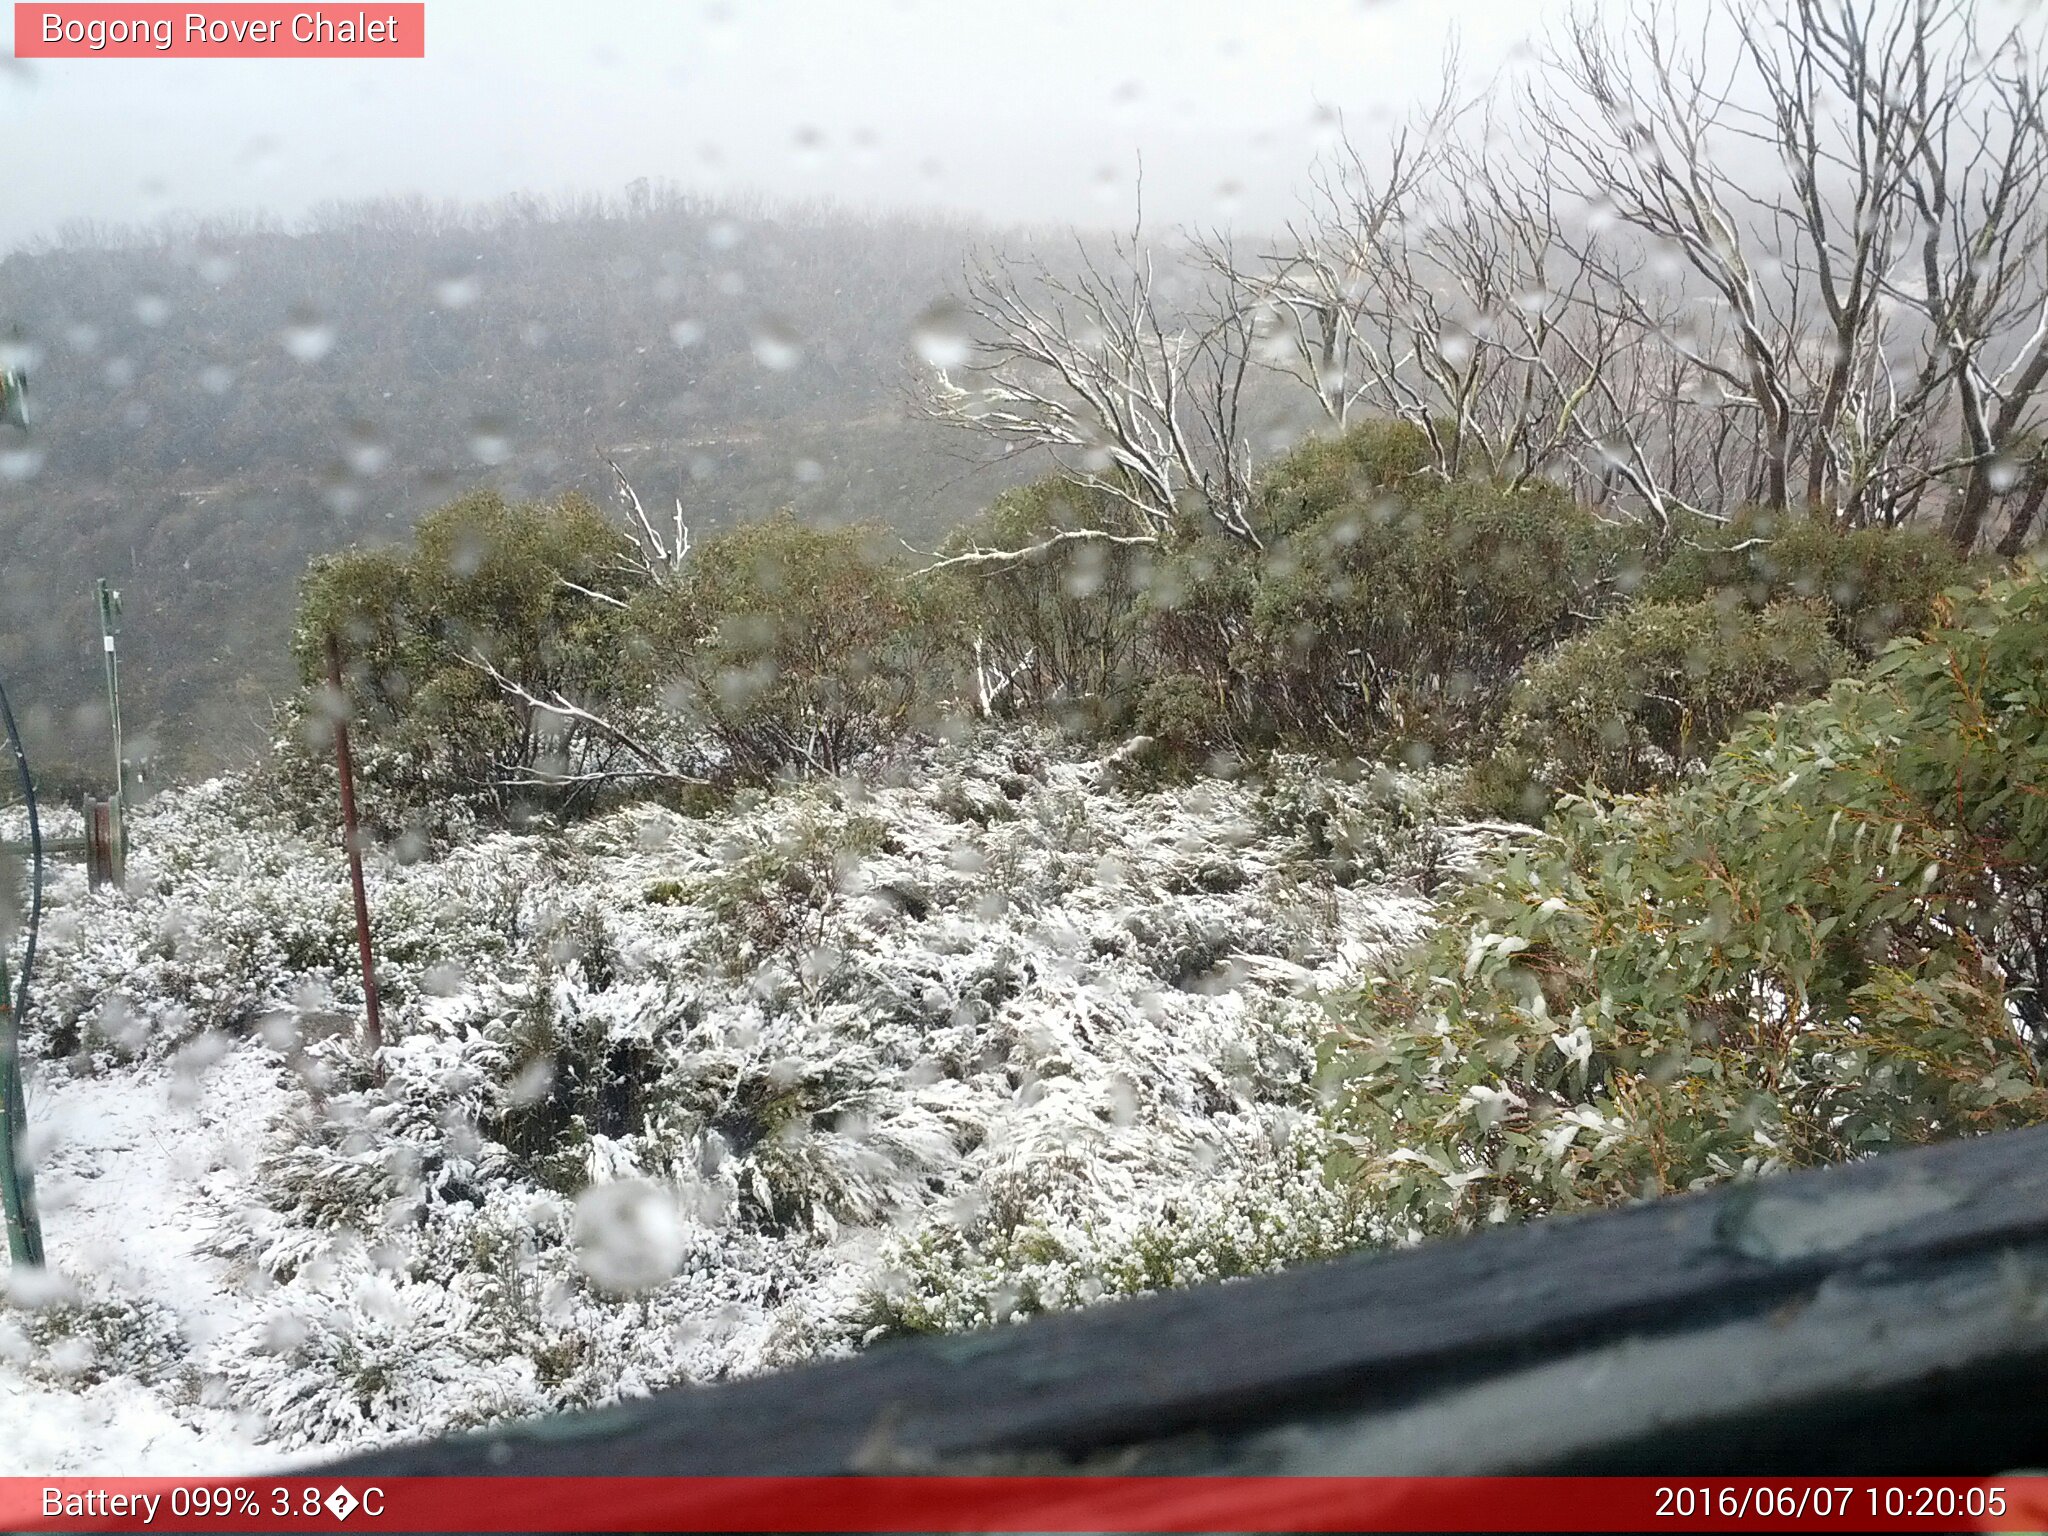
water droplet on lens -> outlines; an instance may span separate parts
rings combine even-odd
[[[648,1181],[631,1179],[591,1186],[577,1201],[575,1228],[576,1253],[582,1269],[599,1287],[624,1294],[649,1289],[674,1276],[688,1245],[682,1215],[673,1196]]]
[[[486,419],[475,423],[469,445],[471,454],[480,463],[493,466],[503,463],[511,457],[512,447],[509,437],[505,434],[502,424]]]
[[[770,317],[762,320],[755,329],[752,340],[752,352],[757,362],[772,371],[786,371],[795,367],[802,358],[801,340],[787,321]]]
[[[966,363],[971,353],[966,311],[958,301],[949,298],[937,301],[920,314],[915,322],[912,336],[913,346],[921,359],[933,368],[955,368]]]
[[[366,477],[379,473],[390,461],[390,452],[377,438],[373,430],[364,424],[352,430],[345,456],[350,468],[356,475]]]
[[[282,343],[289,354],[300,362],[310,364],[318,361],[330,351],[336,340],[336,332],[315,314],[301,310],[294,313],[281,336]]]

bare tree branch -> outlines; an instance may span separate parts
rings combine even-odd
[[[621,726],[566,698],[559,690],[549,690],[546,696],[539,695],[503,672],[479,650],[457,659],[488,677],[502,693],[535,712],[584,726],[589,732],[626,750],[644,766],[629,773],[631,777],[687,783],[705,783],[703,775],[678,767],[645,742]],[[574,773],[542,777],[542,782],[580,782],[591,775]],[[626,776],[624,771],[606,769],[598,772],[616,777]]]

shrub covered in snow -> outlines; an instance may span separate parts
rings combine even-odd
[[[972,1198],[947,1220],[923,1223],[888,1251],[885,1270],[871,1292],[867,1340],[886,1334],[962,1330],[1128,1295],[1262,1273],[1374,1243],[1383,1232],[1358,1190],[1327,1182],[1322,1169],[1335,1148],[1312,1118],[1298,1125],[1275,1124],[1276,1146],[1233,1157],[1213,1148],[1199,1157],[1216,1175],[1198,1191],[1179,1186],[1133,1190],[1131,1201],[1076,1209],[1039,1202],[1024,1211]]]
[[[465,834],[432,857],[369,860],[388,1042],[377,1064],[365,1058],[344,863],[337,847],[271,812],[262,782],[224,781],[163,795],[136,814],[133,889],[87,895],[74,872],[56,888],[32,1050],[51,1245],[84,1301],[135,1341],[95,1353],[139,1398],[246,1455],[423,1434],[851,1349],[885,1331],[977,1324],[1118,1294],[1259,1270],[1371,1240],[1370,1213],[1319,1177],[1329,1145],[1316,1109],[1322,991],[1384,971],[1428,924],[1428,889],[1507,833],[1445,824],[1451,778],[1335,773],[1289,758],[1258,774],[1134,790],[1100,761],[1021,728],[916,749],[867,779],[821,777],[684,811],[647,802],[560,830]],[[24,1389],[54,1389],[45,1333],[73,1326],[23,1300]],[[148,1173],[144,1218],[110,1175]]]

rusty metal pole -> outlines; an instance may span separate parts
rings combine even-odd
[[[113,802],[87,797],[83,804],[84,846],[90,889],[97,890],[108,885],[117,884]]]
[[[347,732],[347,695],[343,688],[338,641],[331,632],[326,639],[328,682],[333,695],[332,710],[344,833],[353,895],[358,944],[366,1002],[366,1044],[374,1066],[381,1076],[382,1028],[353,782],[353,772]]]

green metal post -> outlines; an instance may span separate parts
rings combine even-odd
[[[20,1069],[20,1044],[13,992],[4,956],[0,956],[0,1208],[4,1208],[10,1257],[14,1267],[44,1265],[42,1235],[34,1197],[33,1176],[23,1151],[26,1132],[26,1109]]]
[[[104,577],[97,581],[97,594],[103,637],[104,660],[116,774],[112,798],[112,843],[114,863],[113,878],[117,887],[125,881],[127,786],[127,769],[120,708],[117,638],[121,608],[119,592],[110,588]]]

